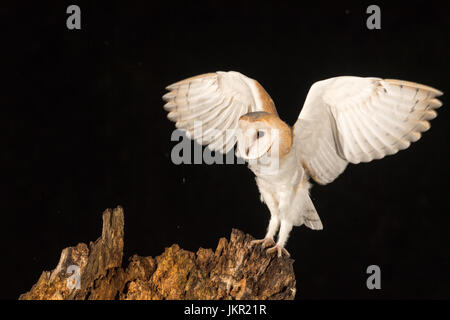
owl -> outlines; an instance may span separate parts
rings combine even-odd
[[[421,138],[421,134],[430,128],[429,121],[437,116],[436,110],[443,105],[437,98],[443,93],[431,87],[412,82],[371,77],[341,76],[319,81],[312,85],[296,122],[292,127],[279,118],[274,102],[259,82],[235,71],[219,72],[200,75],[177,82],[167,87],[168,92],[163,97],[169,120],[173,121],[178,129],[183,130],[188,138],[192,139],[214,151],[225,154],[234,148],[238,157],[243,158],[254,173],[261,199],[267,206],[271,215],[266,234],[263,239],[253,241],[250,245],[260,245],[270,254],[290,256],[285,246],[293,226],[305,226],[314,230],[322,230],[323,226],[309,194],[311,179],[322,185],[331,183],[343,172],[349,163],[356,164],[382,158],[407,148]]]

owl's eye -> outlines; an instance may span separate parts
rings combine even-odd
[[[257,138],[260,138],[264,136],[265,134],[265,132],[263,131],[258,131],[257,134]]]

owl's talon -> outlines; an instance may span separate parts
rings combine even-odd
[[[275,245],[275,243],[273,239],[269,238],[263,238],[265,239],[252,240],[249,245],[249,247],[254,247],[252,246],[259,245],[259,243],[262,247],[264,249],[271,246]]]
[[[277,252],[278,257],[282,257],[283,254],[287,256],[285,257],[290,257],[290,255],[288,251],[285,248],[278,245],[276,245],[266,250],[266,252],[269,254],[273,254],[271,253]]]

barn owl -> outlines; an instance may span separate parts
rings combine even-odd
[[[269,254],[276,253],[279,257],[290,254],[284,248],[293,226],[303,225],[314,230],[321,230],[323,225],[309,195],[310,179],[321,185],[329,184],[342,173],[349,163],[355,164],[379,159],[407,148],[421,137],[421,133],[431,128],[428,121],[436,117],[436,110],[443,104],[435,98],[443,94],[439,90],[413,82],[370,77],[340,76],[316,82],[311,87],[295,124],[292,128],[279,118],[274,102],[260,83],[238,72],[219,72],[200,75],[177,82],[167,87],[168,92],[162,98],[167,102],[164,106],[170,120],[190,138],[216,152],[227,153],[237,144],[236,155],[246,160],[250,169],[254,172],[261,199],[268,206],[271,216],[264,239],[252,241],[251,245],[261,245]],[[195,122],[201,122],[202,131],[195,130]],[[261,170],[267,167],[273,168],[268,170]],[[277,166],[271,166],[275,161]],[[277,234],[276,244],[274,239]]]

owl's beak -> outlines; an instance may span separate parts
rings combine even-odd
[[[239,129],[237,133],[237,145],[236,156],[243,158],[245,160],[250,160],[249,157],[249,147],[248,147],[250,142],[248,137],[244,133],[242,129]]]
[[[242,147],[243,143],[242,143],[238,141],[236,153],[236,156],[242,158],[247,161],[250,160],[248,153],[249,149],[247,148]]]
[[[253,135],[247,135],[240,133],[242,134],[238,134],[237,141],[237,147],[236,156],[240,157],[247,161],[254,160],[258,159],[266,153],[270,148],[272,144],[268,143],[267,139],[255,139]]]

